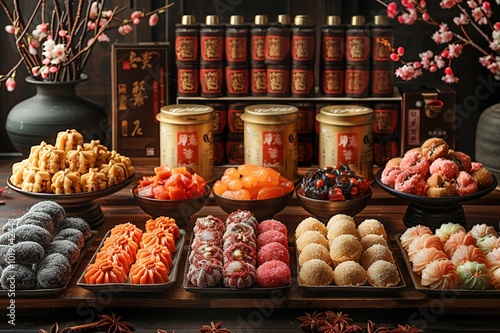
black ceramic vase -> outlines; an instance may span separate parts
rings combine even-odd
[[[43,141],[54,145],[58,132],[76,128],[84,137],[86,143],[92,140],[99,140],[104,144],[108,144],[110,131],[107,113],[102,107],[76,94],[76,85],[89,79],[86,75],[81,75],[80,79],[75,81],[47,82],[37,81],[30,77],[25,80],[36,87],[36,94],[14,106],[9,113],[6,120],[6,131],[14,147],[25,156],[29,155],[31,147]]]
[[[491,106],[484,110],[479,119],[477,126],[476,133],[475,152],[477,161],[480,162],[498,178],[496,179],[500,179],[500,103]],[[499,189],[500,185],[496,188]]]

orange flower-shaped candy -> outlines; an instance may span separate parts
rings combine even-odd
[[[146,249],[140,249],[137,253],[137,261],[147,257],[152,256],[156,257],[156,261],[161,261],[169,271],[172,266],[173,262],[171,253],[167,247],[159,244],[155,244]]]
[[[150,256],[137,261],[133,264],[129,273],[129,277],[132,284],[158,284],[168,282],[169,278],[167,269],[164,264],[160,261],[156,261],[153,256]]]
[[[104,249],[104,248],[99,251],[96,256],[96,261],[108,260],[124,268],[125,272],[128,273],[130,267],[133,262],[128,252],[125,251],[120,245],[116,244],[112,244]]]
[[[177,239],[180,235],[179,229],[176,223],[175,219],[163,216],[161,216],[157,218],[153,220],[153,219],[148,220],[145,225],[146,231],[147,232],[151,232],[156,229],[162,229],[167,231],[173,234],[174,238]]]
[[[155,229],[151,232],[147,232],[143,234],[141,245],[141,248],[148,248],[156,244],[159,244],[167,247],[171,253],[176,251],[175,241],[173,235],[167,231],[162,229]]]
[[[100,250],[106,250],[106,249],[115,245],[119,245],[124,251],[128,253],[132,261],[135,261],[137,250],[138,252],[138,244],[134,242],[131,238],[126,235],[115,235],[117,236],[112,236],[107,238],[103,245],[102,249]]]
[[[108,260],[102,260],[94,263],[88,266],[87,270],[84,276],[86,283],[91,284],[116,283],[121,283],[125,282],[127,275],[122,267],[119,266]]]
[[[139,244],[141,240],[143,231],[133,224],[129,222],[121,224],[119,224],[112,228],[111,232],[111,236],[127,235],[130,238],[136,243]]]

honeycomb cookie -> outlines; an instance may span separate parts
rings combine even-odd
[[[425,141],[421,146],[422,150],[422,155],[431,163],[438,158],[443,157],[443,158],[447,157],[449,148],[447,143],[443,139],[439,138],[430,138]]]

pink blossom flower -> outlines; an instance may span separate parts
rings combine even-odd
[[[98,39],[97,37],[98,42],[110,42],[110,41],[109,37],[105,34],[104,33],[100,35],[99,34]]]
[[[122,26],[121,25],[118,29],[118,32],[122,35],[126,35],[133,31],[133,27],[131,25],[127,24]]]
[[[395,75],[403,80],[408,81],[417,77],[421,75],[421,70],[417,69],[410,65],[404,65],[401,67],[396,69],[395,71]]]
[[[412,9],[415,8],[415,0],[401,0],[401,4],[406,8],[408,9]]]
[[[49,68],[49,72],[53,74],[57,72],[58,70],[57,66],[50,66]]]
[[[426,12],[425,11],[422,15],[422,18],[424,21],[428,21],[430,18],[429,14]]]
[[[394,61],[399,61],[400,59],[399,55],[395,53],[391,53],[390,56],[391,60]]]
[[[443,23],[441,24],[440,25],[440,29],[433,34],[431,38],[438,44],[440,44],[447,43],[451,41],[453,37],[453,33],[448,28],[447,24]]]
[[[16,82],[14,78],[13,77],[9,77],[6,81],[5,86],[6,84],[7,91],[10,92],[14,91],[16,86]]]
[[[133,24],[138,25],[139,25],[141,21],[140,18],[135,18],[132,20]]]
[[[5,31],[9,34],[13,34],[15,33],[15,29],[13,25],[6,25],[5,27]]]
[[[93,29],[94,31],[96,26],[95,22],[89,21],[87,24],[87,28],[92,31]]]
[[[132,20],[137,18],[141,18],[142,14],[142,12],[140,11],[135,11],[131,13],[131,18]]]
[[[470,23],[469,19],[466,15],[462,13],[459,17],[455,17],[453,20],[454,23],[458,26],[462,25],[466,25]]]
[[[51,55],[51,63],[54,64],[58,64],[66,60],[65,45],[63,44],[58,44],[56,45],[55,45],[51,52],[50,57]]]
[[[487,19],[484,14],[483,10],[479,7],[475,7],[471,12],[472,16],[477,23],[481,25],[482,24],[487,24]]]
[[[36,30],[40,32],[47,32],[48,28],[48,25],[44,23],[43,23],[41,24],[40,24],[36,26]]]
[[[407,8],[408,12],[404,13],[398,17],[398,21],[402,24],[411,25],[415,23],[417,21],[418,17],[417,12],[416,10],[412,8]]]
[[[93,2],[92,2],[89,14],[89,18],[94,19],[96,19],[98,15],[99,7],[98,3],[95,1]]]
[[[442,78],[443,81],[450,84],[452,83],[456,83],[460,80],[458,78],[454,76],[453,70],[449,67],[447,67],[444,72],[446,74]]]
[[[396,3],[394,2],[390,2],[392,3],[389,3],[386,9],[387,11],[387,16],[392,19],[393,19],[397,16],[398,12],[398,8]]]
[[[58,35],[61,37],[66,37],[67,35],[67,30],[65,30],[61,29],[60,31],[59,29]]]
[[[149,19],[149,26],[154,26],[158,23],[159,19],[159,18],[158,14],[154,13],[156,14],[151,15]]]
[[[441,0],[440,4],[441,8],[446,9],[452,8],[458,3],[462,2],[461,0],[457,1],[458,0]]]
[[[32,68],[31,71],[32,75],[36,77],[40,75],[40,66],[36,66]]]
[[[462,52],[462,47],[464,47],[460,44],[449,44],[448,47],[449,52],[448,57],[451,58],[456,58],[460,56]]]

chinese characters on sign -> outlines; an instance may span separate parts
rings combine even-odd
[[[177,159],[179,165],[190,165],[198,163],[198,132],[178,132],[178,136],[177,140],[178,144]]]
[[[262,134],[263,159],[263,166],[271,166],[283,163],[283,141],[282,132],[272,131],[263,131]]]
[[[409,145],[419,145],[420,137],[420,131],[419,133],[420,125],[420,110],[418,109],[410,109],[408,112],[408,136],[407,140]]]
[[[338,133],[338,161],[340,164],[353,165],[358,165],[358,158],[359,154],[358,149],[358,138],[357,133]]]

